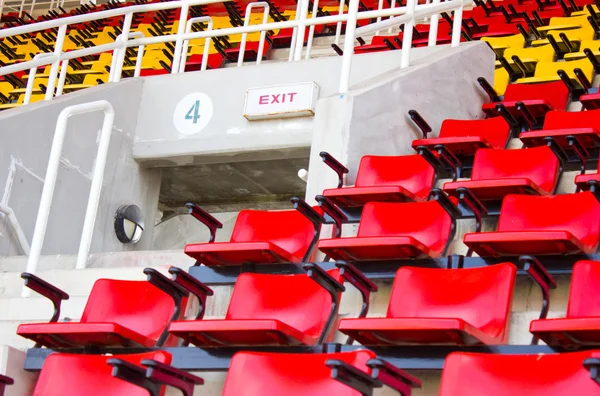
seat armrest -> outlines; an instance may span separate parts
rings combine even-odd
[[[456,181],[458,177],[461,177],[462,169],[462,163],[446,146],[442,145],[437,145],[433,147],[438,153],[440,161],[451,169],[452,173],[452,177],[453,181]]]
[[[340,274],[344,279],[352,284],[362,294],[363,304],[359,317],[365,317],[368,312],[369,307],[370,293],[378,291],[378,286],[370,280],[359,270],[352,264],[344,261],[336,261],[335,266],[340,269]]]
[[[190,293],[194,294],[198,299],[200,304],[199,311],[196,317],[196,320],[202,319],[205,313],[206,301],[207,297],[214,294],[213,290],[185,271],[177,267],[170,267],[169,272],[172,276],[172,281],[182,287]]]
[[[315,199],[323,210],[326,213],[334,220],[336,227],[336,238],[341,237],[342,233],[342,225],[348,221],[347,217],[330,199],[322,195],[316,195]]]
[[[557,285],[555,280],[548,272],[541,262],[536,257],[530,256],[520,256],[518,260],[519,266],[541,287],[542,293],[543,301],[539,319],[546,319],[548,313],[550,301],[549,300],[550,296],[549,289],[555,289]],[[540,340],[534,336],[532,340],[532,344],[537,344]]]
[[[182,392],[184,396],[193,396],[195,385],[204,385],[204,380],[197,376],[163,363],[153,360],[142,360],[141,364],[147,367],[146,373],[146,378],[153,383],[170,386],[178,389]]]
[[[446,211],[454,221],[463,216],[460,211],[456,206],[450,199],[440,188],[435,188],[430,191],[429,198],[430,199],[436,200]]]
[[[487,209],[482,203],[472,192],[472,191],[465,187],[461,187],[456,190],[458,197],[460,205],[463,205],[469,209],[474,215],[476,219],[476,232],[481,232],[481,227],[482,217],[487,215],[488,213]]]
[[[319,231],[322,224],[325,223],[325,219],[307,203],[302,198],[294,197],[290,200],[293,205],[293,208],[297,210],[313,223],[314,227],[315,227],[315,231]]]
[[[307,275],[314,281],[325,289],[332,294],[336,294],[345,291],[345,286],[332,277],[328,272],[318,265],[314,263],[308,263],[303,265],[303,269],[307,271]]]
[[[422,385],[421,381],[402,370],[382,359],[372,359],[367,362],[367,366],[372,369],[372,377],[378,380],[383,384],[395,390],[404,396],[410,396],[412,388],[420,388]]]
[[[338,176],[338,183],[337,188],[341,188],[343,185],[343,175],[348,173],[350,171],[342,164],[330,154],[324,151],[319,153],[320,156],[325,164],[331,168]]]
[[[0,375],[0,385],[10,385],[14,384],[14,379],[10,377],[4,375]]]
[[[145,368],[121,359],[116,358],[112,358],[107,360],[108,365],[112,366],[112,376],[144,389],[148,391],[150,395],[160,395],[160,385],[152,382],[146,378],[146,370]]]
[[[559,161],[561,168],[568,162],[568,157],[563,149],[556,141],[553,137],[548,136],[543,139],[546,144],[551,150]],[[577,154],[577,150],[580,146],[584,150],[585,150],[577,138],[572,135],[567,136],[567,140],[574,148],[574,150]]]
[[[417,126],[421,131],[423,135],[423,139],[427,139],[427,135],[432,132],[432,128],[420,114],[420,113],[415,110],[411,109],[408,113],[411,119]]]
[[[381,387],[381,382],[375,379],[367,373],[341,360],[332,359],[325,362],[326,366],[332,369],[331,374],[332,378],[354,389],[364,395],[368,395],[372,394],[374,388]]]
[[[210,232],[210,236],[209,243],[213,243],[215,241],[217,229],[223,228],[223,224],[207,212],[197,205],[193,203],[187,203],[186,206],[188,209],[188,213],[208,227]]]
[[[57,322],[60,316],[61,304],[61,300],[69,300],[69,295],[65,292],[36,276],[26,272],[21,274],[21,278],[25,280],[24,285],[34,291],[49,299],[53,304],[54,308],[54,312],[49,322],[52,323]]]
[[[169,295],[174,298],[188,297],[189,293],[186,289],[179,284],[168,278],[156,270],[152,268],[146,268],[142,271],[147,275],[147,281],[156,287]]]

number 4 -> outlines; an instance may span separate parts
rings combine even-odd
[[[194,104],[188,111],[185,117],[186,120],[193,120],[193,123],[196,124],[198,119],[200,118],[199,109],[200,111],[200,102],[198,99]]]

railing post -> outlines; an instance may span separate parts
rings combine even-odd
[[[25,94],[23,104],[29,104],[31,99],[33,89],[37,72],[38,66],[33,66],[29,71]],[[32,60],[53,56],[53,54],[47,53],[41,53],[34,56]]]
[[[350,0],[348,10],[348,18],[346,22],[346,34],[344,44],[341,73],[340,78],[340,84],[339,93],[346,93],[349,89],[349,83],[351,71],[352,58],[354,54],[355,37],[359,0]]]
[[[100,196],[111,133],[114,120],[114,112],[110,103],[104,100],[71,106],[64,109],[59,115],[52,144],[35,226],[26,272],[35,273],[40,258],[50,213],[66,131],[68,121],[70,116],[77,114],[87,113],[95,111],[104,111],[105,115],[94,170],[84,225],[79,250],[76,268],[84,268],[90,248],[94,224]],[[24,286],[22,295],[27,298],[30,294],[30,290]]]
[[[342,26],[342,22],[338,22],[336,26],[335,45],[339,45],[341,34]],[[340,0],[339,5],[338,15],[342,15],[344,12],[344,8],[345,2],[344,0]],[[350,5],[348,8],[348,13],[350,10]]]
[[[298,31],[298,27],[297,25],[293,27],[293,31],[290,45],[289,52],[288,61],[292,61],[294,58]],[[295,17],[294,21],[298,22],[300,18],[300,11],[302,8],[302,0],[297,0],[297,5],[296,10]]]
[[[113,53],[113,57],[116,57],[114,65],[114,74],[112,69],[111,71],[112,77],[112,82],[119,82],[121,78],[122,71],[127,47],[127,43],[129,39],[129,35],[133,16],[133,12],[130,12],[125,15],[121,36],[120,39],[122,44],[116,53],[117,54]]]
[[[66,59],[62,61],[61,67],[58,84],[56,90],[56,95],[57,97],[62,95],[65,82],[68,70],[69,59]]]
[[[213,26],[213,22],[212,17],[208,16],[203,17],[198,17],[192,18],[187,21],[186,26],[185,33],[186,35],[191,32],[191,28],[193,24],[198,23],[207,22],[208,26],[207,31],[212,31]],[[183,42],[183,46],[182,51],[179,69],[179,73],[184,73],[187,60],[187,54],[189,46],[189,39],[185,38]],[[206,37],[204,44],[203,56],[202,61],[201,70],[206,70],[208,61],[209,51],[212,41],[210,37]]]
[[[452,37],[451,46],[456,47],[460,45],[462,25],[462,19],[464,4],[464,2],[461,2],[461,5],[455,10],[454,15],[452,30]]]
[[[252,2],[247,4],[244,17],[244,27],[249,27],[252,16],[252,9],[255,7],[263,7],[263,24],[267,23],[270,9],[269,3],[265,2]],[[244,32],[242,35],[242,38],[239,45],[239,52],[238,56],[237,67],[241,67],[243,64],[248,33]],[[266,34],[266,31],[263,30],[260,35],[259,46],[257,53],[257,59],[256,64],[260,64],[262,59],[262,53],[264,49],[264,42]]]
[[[305,22],[307,18],[309,2],[309,0],[300,0],[301,4],[300,17],[298,20],[298,29],[295,48],[294,53],[294,60],[297,61],[301,60],[302,56],[302,50],[304,46],[304,39],[306,31],[306,26]]]
[[[189,8],[189,2],[185,1],[181,7],[181,8],[177,33],[177,37],[173,57],[173,61],[171,67],[171,74],[177,74],[179,71],[179,66],[182,54],[183,41],[183,37],[185,30],[188,18]]]
[[[437,43],[437,37],[439,21],[439,15],[440,14],[436,13],[431,16],[430,29],[428,40],[428,46],[435,46]],[[433,4],[436,5],[440,3],[440,0],[433,0]]]
[[[401,68],[409,67],[410,61],[410,55],[412,43],[413,29],[415,22],[414,14],[417,0],[408,0],[406,7],[407,7],[406,14],[411,16],[411,18],[405,25],[402,47],[401,54]]]
[[[52,99],[54,95],[54,91],[58,74],[58,70],[61,62],[60,59],[62,52],[67,29],[67,24],[65,24],[60,26],[57,36],[55,44],[54,53],[56,56],[56,61],[52,64],[48,80],[48,84],[47,89],[44,100],[48,101]]]
[[[309,30],[309,34],[307,39],[307,43],[305,57],[306,60],[310,59],[310,57],[312,49],[312,45],[314,37],[315,26],[314,24],[310,26]],[[317,18],[319,0],[314,0],[313,4],[312,15],[311,19]]]

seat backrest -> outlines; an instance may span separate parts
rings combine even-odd
[[[80,354],[51,353],[45,360],[32,396],[76,395],[97,396],[115,395],[140,396],[148,396],[148,391],[117,378],[111,376],[112,367],[107,364],[107,360],[115,356]],[[118,358],[139,365],[143,359],[152,359],[167,364],[171,364],[171,356],[168,352],[160,351],[143,353],[118,355]],[[164,388],[160,395],[164,395]]]
[[[545,196],[509,195],[504,198],[501,209],[498,224],[498,231],[569,231],[591,250],[596,250],[600,235],[600,204],[590,191],[581,193]]]
[[[291,275],[282,275],[243,273],[238,276],[225,319],[276,319],[298,330],[304,334],[317,338],[319,337],[330,314],[332,303],[331,297],[328,292],[305,274]],[[341,283],[344,283],[337,270],[331,270],[330,274]]]
[[[590,352],[563,353],[541,355],[537,354],[527,355],[517,355],[455,352],[450,354],[446,359],[443,370],[439,396],[455,396],[476,395],[495,396],[518,395],[536,396],[559,395],[600,395],[600,387],[591,379],[589,374],[583,366],[583,360],[591,356]]]
[[[506,146],[510,132],[510,127],[503,117],[498,116],[485,119],[475,120],[467,120],[445,119],[442,123],[439,135],[440,138],[457,137],[473,137],[471,136],[483,137],[495,148],[500,149]]]
[[[314,227],[312,223],[297,210],[268,211],[254,210],[243,210],[239,212],[230,240],[232,242],[271,242],[298,258],[302,258],[309,247],[314,235]]]
[[[478,180],[520,178],[526,178],[531,180],[538,186],[548,193],[552,193],[556,186],[558,179],[560,168],[560,163],[557,157],[547,145],[533,148],[510,150],[478,150],[475,155],[474,159],[471,180]]]
[[[573,268],[566,318],[600,317],[600,297],[597,292],[600,286],[600,262],[589,260],[577,261]]]
[[[553,82],[534,84],[509,84],[504,96],[504,101],[546,100],[555,110],[566,110],[569,98],[569,91],[565,84],[561,81],[553,81]]]
[[[594,128],[600,132],[600,109],[592,110],[575,112],[559,111],[551,111],[546,114],[544,122],[543,129],[548,130],[580,128]]]
[[[420,155],[394,156],[372,156],[368,155],[361,158],[357,174],[355,186],[359,187],[382,186],[391,186],[389,185],[401,186],[421,198],[425,200],[434,184],[436,175],[435,170],[432,165]]]
[[[408,236],[412,237],[439,254],[444,252],[452,233],[453,222],[450,216],[437,201],[427,201],[425,202],[393,203],[368,203],[364,206],[357,234],[358,237],[375,237]]]
[[[365,363],[370,359],[375,358],[375,354],[369,351],[362,351],[326,354],[294,354],[276,353],[242,352],[235,354],[231,361],[222,396],[254,396],[275,395],[298,396],[360,396],[360,393],[341,383],[331,377],[331,369],[326,366],[325,362],[331,359],[342,360],[364,371],[368,371]]]
[[[105,322],[116,323],[151,339],[158,340],[174,313],[175,307],[173,298],[146,281],[139,281],[104,279],[99,279],[95,283],[91,291],[81,318],[81,322]],[[182,306],[182,314],[185,310],[185,306]]]
[[[457,269],[402,267],[397,271],[390,298],[387,317],[418,318],[454,318],[461,319],[491,336],[506,342],[516,274],[516,267],[510,263],[499,264],[475,268]]]
[[[558,80],[560,78],[557,73],[560,70],[564,70],[571,79],[577,79],[574,70],[578,67],[588,79],[590,81],[592,81],[594,74],[594,69],[592,63],[586,58],[581,59],[581,60],[565,62],[555,62],[551,61],[545,62],[537,62],[534,76],[543,78],[552,77]]]

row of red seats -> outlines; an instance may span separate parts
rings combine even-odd
[[[52,300],[56,305],[55,314],[49,323],[21,324],[16,333],[36,342],[37,346],[52,348],[131,347],[175,346],[178,338],[200,347],[245,346],[277,346],[318,345],[332,340],[341,294],[345,290],[344,281],[349,282],[363,292],[364,306],[358,318],[341,319],[338,330],[364,346],[413,344],[502,345],[508,342],[511,307],[517,270],[515,265],[506,263],[474,268],[453,269],[402,267],[396,274],[386,316],[382,318],[366,318],[370,293],[378,288],[350,264],[340,263],[337,270],[324,271],[314,264],[306,264],[307,275],[278,275],[243,273],[238,278],[224,319],[202,319],[207,298],[213,291],[181,270],[171,268],[176,280],[170,280],[154,271],[147,269],[151,281],[124,281],[101,279],[96,282],[79,322],[58,322],[61,301],[69,295],[30,274],[24,274],[28,286]],[[600,342],[600,301],[592,292],[600,286],[600,261],[579,261],[574,266],[568,307],[565,319],[546,319],[548,300],[544,304],[541,319],[532,321],[530,327],[532,334],[549,345],[570,348],[593,345]],[[557,285],[537,259],[522,257],[529,273],[546,292]],[[192,320],[182,320],[188,294],[195,294],[201,302],[198,315]]]
[[[386,386],[405,396],[410,396],[413,388],[421,388],[421,381],[368,351],[349,352],[318,354],[286,354],[251,352],[239,352],[232,358],[223,390],[222,396],[260,396],[264,395],[313,396],[371,396],[375,389]],[[600,352],[584,352],[536,355],[502,355],[454,352],[445,359],[439,396],[455,396],[474,395],[501,396],[526,393],[531,396],[582,394],[587,396],[600,395],[598,369],[600,365]],[[196,385],[204,384],[203,379],[172,367],[170,353],[161,351],[121,356],[117,357],[63,354],[58,352],[47,359],[33,394],[39,396],[73,394],[74,389],[90,396],[110,394],[114,396],[163,395],[168,385],[177,388],[186,396],[192,396]]]

